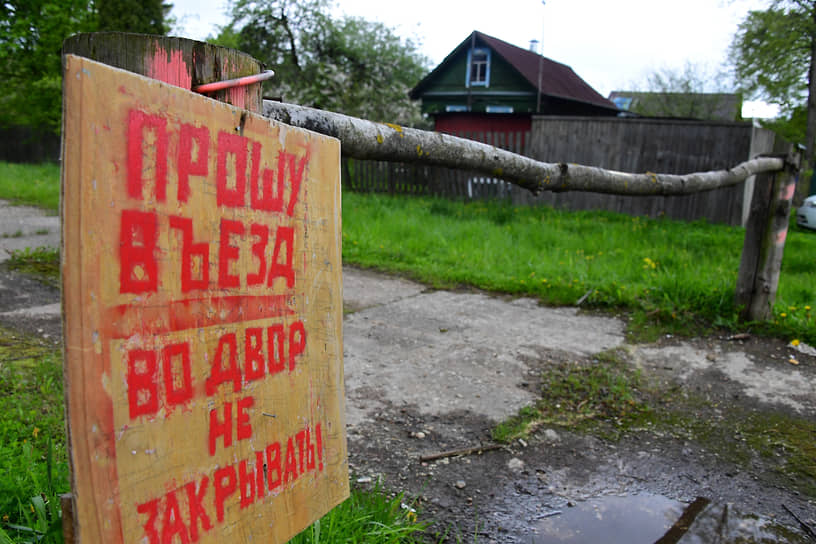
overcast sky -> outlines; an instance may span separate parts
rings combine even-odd
[[[504,0],[487,2],[483,0],[342,0],[336,2],[335,15],[346,14],[382,22],[395,29],[400,36],[413,38],[421,43],[421,51],[436,65],[475,29],[527,49],[534,38],[543,44],[543,55],[570,66],[575,72],[605,97],[612,91],[643,86],[647,75],[662,68],[681,70],[687,62],[700,67],[713,77],[727,58],[728,46],[739,23],[750,9],[763,9],[767,3],[760,0],[548,0]],[[227,0],[172,0],[174,7],[172,13],[178,20],[178,35],[200,40],[217,33],[215,25],[227,23],[225,12]],[[753,115],[769,115],[766,111]]]

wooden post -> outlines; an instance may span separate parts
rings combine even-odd
[[[258,74],[264,67],[259,61],[240,51],[183,38],[116,32],[78,33],[63,42],[63,54],[73,54],[136,73],[190,90],[194,87],[202,84]],[[262,104],[262,95],[260,82],[252,85],[231,88],[206,94],[211,98],[254,112],[260,112]]]
[[[97,33],[80,33],[67,38],[63,43],[63,54],[74,54],[139,74],[190,90],[196,85],[257,74],[262,70],[263,64],[243,52],[188,39],[119,32],[101,32]],[[261,111],[262,101],[261,84],[255,84],[213,92],[208,97],[256,112]],[[76,524],[73,494],[61,495],[64,540],[67,544],[74,542],[74,528]]]
[[[781,143],[778,139],[774,151],[783,151],[781,155],[785,161],[785,168],[777,173],[757,175],[746,231],[735,296],[735,304],[741,308],[740,318],[744,321],[764,321],[771,318],[777,290],[781,265],[798,171],[800,167],[801,156],[792,145]]]
[[[62,524],[64,544],[75,544],[74,525],[74,519],[73,496],[71,493],[60,494],[60,503],[62,515]]]

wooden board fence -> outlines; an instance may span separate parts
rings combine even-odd
[[[480,172],[420,164],[377,161],[362,161],[343,157],[343,185],[352,191],[415,195],[423,195],[459,199],[504,199],[511,198],[522,199],[527,192],[497,177],[487,176]],[[496,133],[485,132],[466,132],[455,135],[498,147],[522,155],[526,154],[530,134],[526,132]]]
[[[770,131],[755,128],[746,123],[713,123],[665,120],[570,118],[537,117],[532,132],[491,133],[487,132],[463,132],[454,135],[491,145],[540,160],[582,164],[627,172],[658,172],[679,174],[725,168],[772,150],[774,138]],[[343,185],[354,191],[428,195],[459,199],[507,199],[518,205],[543,205],[575,210],[604,210],[627,214],[688,220],[705,220],[735,225],[745,224],[753,191],[753,181],[697,194],[668,196],[638,196],[574,192],[545,192],[535,195],[501,179],[476,172],[421,164],[401,163],[399,168],[388,167],[389,162],[345,160],[354,164],[354,168],[344,168]]]

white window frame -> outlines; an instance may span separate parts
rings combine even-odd
[[[472,48],[468,52],[466,78],[466,87],[473,87],[478,86],[489,87],[490,78],[491,56],[491,49],[483,47]],[[472,75],[475,67],[478,67],[476,71],[477,76],[482,76],[478,79],[472,79]]]

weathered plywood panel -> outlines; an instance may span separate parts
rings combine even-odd
[[[348,496],[347,452],[344,432],[339,141],[283,125],[169,85],[68,54],[65,67],[64,152],[62,218],[66,396],[77,535],[82,542],[283,542]]]

